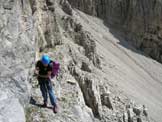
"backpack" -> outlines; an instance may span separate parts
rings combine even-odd
[[[59,62],[55,61],[51,61],[50,64],[50,65],[52,68],[51,78],[53,78],[58,75],[60,69],[60,65]]]

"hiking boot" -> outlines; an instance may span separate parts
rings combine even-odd
[[[43,107],[47,107],[47,102],[43,102],[45,103],[41,106]]]
[[[53,111],[54,113],[58,113],[58,106],[56,105],[54,106],[53,107]]]

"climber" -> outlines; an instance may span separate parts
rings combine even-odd
[[[39,59],[36,64],[35,73],[36,76],[37,74],[37,78],[40,86],[40,90],[42,94],[44,100],[44,104],[41,106],[46,107],[47,107],[48,93],[49,95],[50,101],[53,106],[53,112],[56,113],[58,112],[58,106],[56,102],[56,98],[54,94],[54,92],[52,86],[51,80],[52,66],[50,64],[51,61],[49,56],[45,55],[43,55],[40,61]]]

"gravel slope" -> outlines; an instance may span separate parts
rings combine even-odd
[[[158,122],[160,122],[162,119],[161,115],[162,111],[162,79],[161,81],[162,75],[162,65],[146,56],[141,53],[128,44],[124,39],[115,33],[116,35],[113,34],[114,30],[111,29],[106,27],[101,20],[86,15],[80,12],[76,13],[80,16],[78,20],[82,23],[84,29],[90,32],[97,42],[98,52],[100,56],[104,58],[104,64],[106,64],[104,67],[104,72],[106,72],[109,79],[110,79],[114,82],[115,81],[118,86],[136,102],[144,104],[149,108],[149,113],[151,113],[151,117]]]

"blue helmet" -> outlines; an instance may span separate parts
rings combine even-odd
[[[43,55],[41,59],[42,63],[46,65],[50,63],[50,59],[49,56],[45,55]]]

